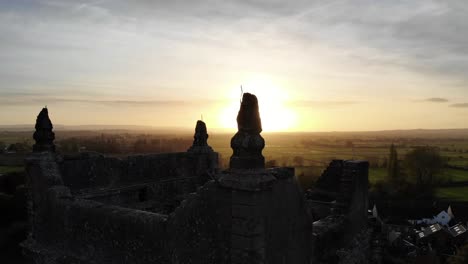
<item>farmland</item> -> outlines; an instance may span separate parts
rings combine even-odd
[[[387,175],[387,162],[389,154],[389,145],[395,144],[400,162],[404,159],[406,153],[416,146],[430,146],[437,147],[446,164],[453,167],[443,169],[440,175],[444,182],[452,185],[439,187],[436,192],[437,197],[444,199],[468,200],[466,187],[464,186],[468,181],[468,171],[461,168],[468,168],[468,130],[418,130],[414,131],[351,132],[309,133],[262,133],[267,145],[263,152],[268,166],[291,166],[296,168],[296,174],[301,183],[309,187],[333,159],[343,159],[366,160],[370,162],[369,179],[371,185],[386,179]],[[106,154],[122,156],[139,151],[134,147],[137,141],[144,144],[156,143],[157,149],[142,149],[147,152],[161,152],[184,151],[189,147],[193,136],[192,132],[159,133],[155,131],[61,131],[56,132],[59,150],[71,138],[75,139],[73,144],[89,144],[89,138],[119,146],[111,149]],[[208,142],[221,156],[220,162],[221,168],[227,168],[232,151],[230,147],[230,140],[233,133],[211,133]],[[9,144],[16,142],[23,142],[30,145],[32,132],[23,132],[0,132],[0,141]],[[19,166],[0,166],[0,173],[22,170]],[[87,150],[94,151],[93,147],[85,146]],[[112,153],[117,148],[118,153]]]

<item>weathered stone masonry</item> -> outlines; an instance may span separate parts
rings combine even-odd
[[[90,153],[74,157],[64,157],[54,152],[53,137],[35,138],[44,148],[39,148],[26,159],[27,183],[30,191],[29,216],[31,223],[31,234],[23,244],[26,253],[37,263],[172,263],[169,246],[173,237],[167,234],[168,215],[189,193],[193,192],[207,180],[207,174],[217,171],[217,154],[213,152],[199,153],[175,153],[156,155],[133,156],[123,159],[112,158]],[[47,111],[43,110],[38,117],[36,128],[43,135],[53,134]],[[44,127],[40,124],[50,124]]]
[[[84,153],[74,156],[61,156],[54,151],[52,126],[46,109],[38,117],[35,136],[37,148],[26,160],[27,177],[30,196],[29,212],[32,229],[29,237],[23,244],[26,253],[33,258],[35,263],[170,263],[187,264],[196,263],[217,264],[266,263],[271,264],[316,263],[342,246],[364,228],[367,209],[367,162],[335,161],[322,177],[320,187],[306,197],[299,186],[292,168],[280,168],[266,169],[262,153],[265,143],[260,134],[262,130],[257,98],[250,94],[244,94],[238,117],[238,131],[231,140],[233,151],[229,170],[218,171],[218,156],[207,143],[208,136],[206,126],[201,120],[197,122],[193,145],[186,153],[174,153],[130,156],[122,159],[107,157],[97,153]]]

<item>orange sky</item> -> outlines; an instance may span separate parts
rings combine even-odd
[[[264,131],[349,131],[428,128],[466,128],[468,111],[468,37],[460,32],[468,32],[468,3],[464,1],[417,1],[411,2],[358,0],[354,1],[219,1],[209,0],[196,2],[166,1],[24,1],[0,2],[0,125],[31,124],[42,107],[47,104],[54,123],[69,125],[97,124],[106,125],[141,125],[191,128],[202,114],[211,130],[236,129],[235,119],[240,100],[240,86],[258,96]]]

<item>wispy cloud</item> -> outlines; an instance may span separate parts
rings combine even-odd
[[[468,103],[456,103],[458,104],[454,104],[450,105],[450,107],[459,108],[468,108]]]
[[[358,101],[331,101],[311,100],[295,100],[297,101],[292,101],[288,102],[288,105],[294,107],[315,107],[319,108],[336,107],[346,106],[360,104],[358,103],[362,103]]]
[[[449,102],[449,100],[445,98],[433,97],[435,98],[429,98],[422,101],[428,102],[439,103],[444,103]]]
[[[463,102],[468,102],[468,35],[460,33],[468,31],[468,0],[427,1],[361,0],[350,1],[338,0],[321,1],[315,0],[254,0],[146,1],[44,0],[20,1],[0,1],[0,105],[19,113],[27,106],[60,104],[61,111],[83,105],[91,111],[97,106],[107,109],[139,110],[152,107],[183,109],[183,113],[188,113],[186,105],[204,106],[218,104],[217,98],[224,98],[232,83],[247,82],[257,74],[270,75],[275,86],[284,85],[299,101],[287,103],[292,107],[323,108],[361,109],[365,102],[373,103],[383,97],[394,98],[395,108],[407,98],[429,107],[444,106],[446,111],[468,107]],[[446,124],[446,118],[439,119],[427,114],[427,126]],[[415,107],[404,116],[418,116],[423,107]],[[17,122],[17,117],[2,115],[0,122]],[[376,111],[385,111],[386,104],[376,105]],[[395,117],[387,122],[402,123],[401,117]],[[176,119],[161,115],[158,119],[171,121]],[[406,122],[411,126],[415,125],[412,119]],[[445,94],[439,94],[443,87]]]
[[[263,54],[275,61],[281,61],[277,47],[288,51],[301,50],[302,57],[297,59],[306,61],[317,55],[315,48],[321,44],[340,60],[350,60],[364,67],[402,68],[417,73],[435,73],[439,78],[456,79],[468,84],[466,73],[468,69],[468,36],[459,33],[468,30],[466,15],[468,3],[462,0],[436,1],[373,1],[369,0],[343,1],[314,1],[300,0],[283,2],[279,0],[187,1],[63,1],[49,0],[45,1],[8,1],[0,3],[0,57],[5,63],[0,68],[0,72],[11,74],[21,72],[21,79],[33,76],[32,84],[39,76],[52,76],[56,79],[72,82],[79,74],[87,76],[99,73],[116,75],[132,71],[136,79],[147,75],[140,76],[142,61],[152,62],[162,70],[171,67],[183,70],[185,65],[173,65],[178,61],[200,61],[199,54],[208,65],[211,60],[216,65],[232,61],[236,51],[249,57],[248,48],[252,46],[259,48],[254,52]],[[167,60],[164,56],[174,56],[179,60]],[[362,71],[358,68],[347,68],[347,71]],[[117,65],[126,65],[125,71]],[[209,52],[204,55],[205,46]],[[232,48],[227,53],[224,49]],[[222,54],[215,53],[222,49]]]
[[[36,103],[37,104],[49,105],[61,103],[77,103],[84,104],[103,105],[119,107],[182,107],[189,106],[212,105],[223,103],[223,100],[99,100],[87,99],[65,98],[46,97],[36,96],[38,95],[31,96],[31,94],[25,94],[28,96],[24,96],[6,97],[0,99],[0,104],[5,105],[13,105],[24,104],[28,105]]]

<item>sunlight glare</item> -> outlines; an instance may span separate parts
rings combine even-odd
[[[291,109],[286,107],[286,103],[288,99],[288,95],[286,89],[277,87],[267,78],[256,77],[242,85],[244,93],[251,93],[257,96],[259,103],[260,116],[262,123],[263,131],[268,132],[289,131],[296,126],[297,114]],[[236,119],[240,106],[240,100],[241,96],[240,87],[231,88],[228,97],[231,103],[220,111],[220,123],[224,128],[233,129],[237,129]]]

